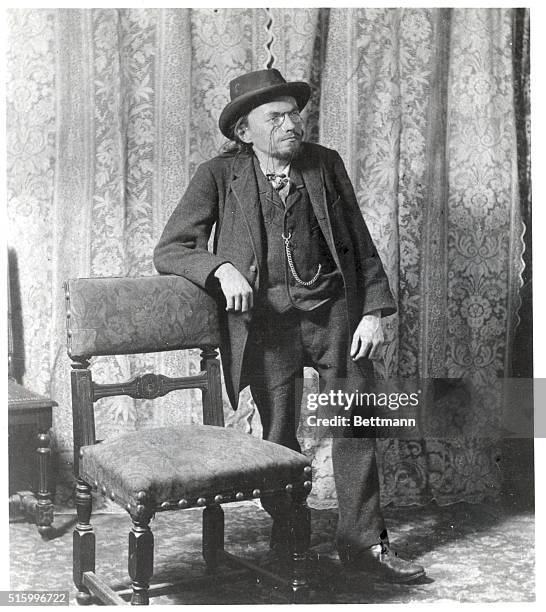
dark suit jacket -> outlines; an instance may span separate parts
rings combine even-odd
[[[218,156],[199,166],[184,195],[169,220],[154,253],[154,263],[159,272],[183,276],[205,289],[211,289],[214,285],[212,273],[221,263],[230,262],[244,275],[256,293],[259,289],[261,272],[265,259],[263,227],[258,190],[252,156],[247,154]],[[336,263],[343,276],[350,334],[354,331],[362,315],[378,309],[386,316],[395,312],[396,308],[383,267],[358,206],[354,191],[341,158],[337,152],[315,144],[303,143],[298,159],[293,161],[301,170],[314,212]],[[227,391],[232,404],[236,409],[241,381],[241,372],[251,313],[227,313],[220,308],[222,340],[221,352]],[[216,222],[212,253],[207,248],[210,234]]]

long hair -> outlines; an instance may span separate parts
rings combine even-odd
[[[247,115],[244,115],[237,120],[231,127],[229,131],[231,135],[231,139],[222,146],[222,153],[230,155],[247,154],[252,154],[252,144],[243,142],[239,136],[239,130],[247,124]]]

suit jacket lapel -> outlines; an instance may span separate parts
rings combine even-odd
[[[317,164],[309,165],[305,164],[302,169],[302,174],[315,215],[319,222],[327,218],[325,193],[322,174],[320,166]]]
[[[260,204],[257,181],[254,169],[253,158],[250,154],[235,158],[233,166],[233,178],[230,185],[232,191],[237,201],[247,227],[251,244],[259,268],[262,262],[261,216]],[[234,237],[235,241],[243,237]]]
[[[304,163],[301,169],[304,182],[307,189],[312,207],[320,227],[336,263],[341,270],[337,252],[335,248],[331,225],[326,198],[324,170],[320,161],[317,160],[313,163]]]

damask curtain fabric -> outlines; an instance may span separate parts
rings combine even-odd
[[[509,374],[523,266],[523,226],[518,181],[514,65],[511,42],[517,30],[513,9],[163,9],[9,10],[7,109],[8,129],[8,200],[10,261],[19,285],[21,361],[18,368],[29,388],[49,393],[60,403],[53,420],[65,481],[70,460],[71,420],[62,281],[68,277],[154,274],[151,252],[169,215],[199,163],[217,154],[224,141],[217,128],[217,119],[228,98],[228,81],[244,71],[274,66],[290,79],[307,79],[314,90],[306,115],[307,138],[338,149],[344,158],[365,217],[384,262],[399,305],[398,314],[386,320],[388,347],[378,374],[410,377],[467,376],[485,386],[492,378]],[[471,437],[476,421],[485,424],[490,415],[466,405],[464,425],[451,440],[379,441],[383,500],[402,504],[482,499],[499,489],[498,444]],[[153,413],[148,402],[126,399],[99,404],[97,437],[121,430],[197,420],[199,398],[187,390],[162,399],[161,407]],[[317,476],[313,503],[332,504],[333,491],[328,444],[305,432],[304,448],[316,455]],[[97,358],[92,367],[98,381],[105,370],[115,370],[120,380],[147,371],[147,359],[128,356],[117,361]],[[246,391],[230,424],[260,436],[260,426],[250,395]],[[197,354],[153,357],[165,374],[194,373],[198,368]]]

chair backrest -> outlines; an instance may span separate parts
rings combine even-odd
[[[67,312],[67,350],[70,357],[77,361],[85,360],[92,356],[144,353],[194,348],[218,347],[219,343],[219,333],[216,303],[207,293],[186,279],[172,275],[130,278],[124,277],[71,279],[65,282],[65,289]]]
[[[200,388],[203,394],[203,420],[205,424],[224,426],[221,396],[220,371],[216,349],[220,341],[217,304],[207,293],[186,279],[170,275],[131,278],[86,278],[72,279],[65,282],[67,326],[67,352],[73,362],[71,375],[74,434],[74,467],[77,475],[80,446],[95,444],[94,402],[104,397],[124,395],[139,399],[154,399],[177,389]],[[173,378],[154,373],[145,374],[122,383],[100,384],[93,382],[88,360],[95,356],[161,352],[191,348],[201,348],[201,372],[193,376]]]

